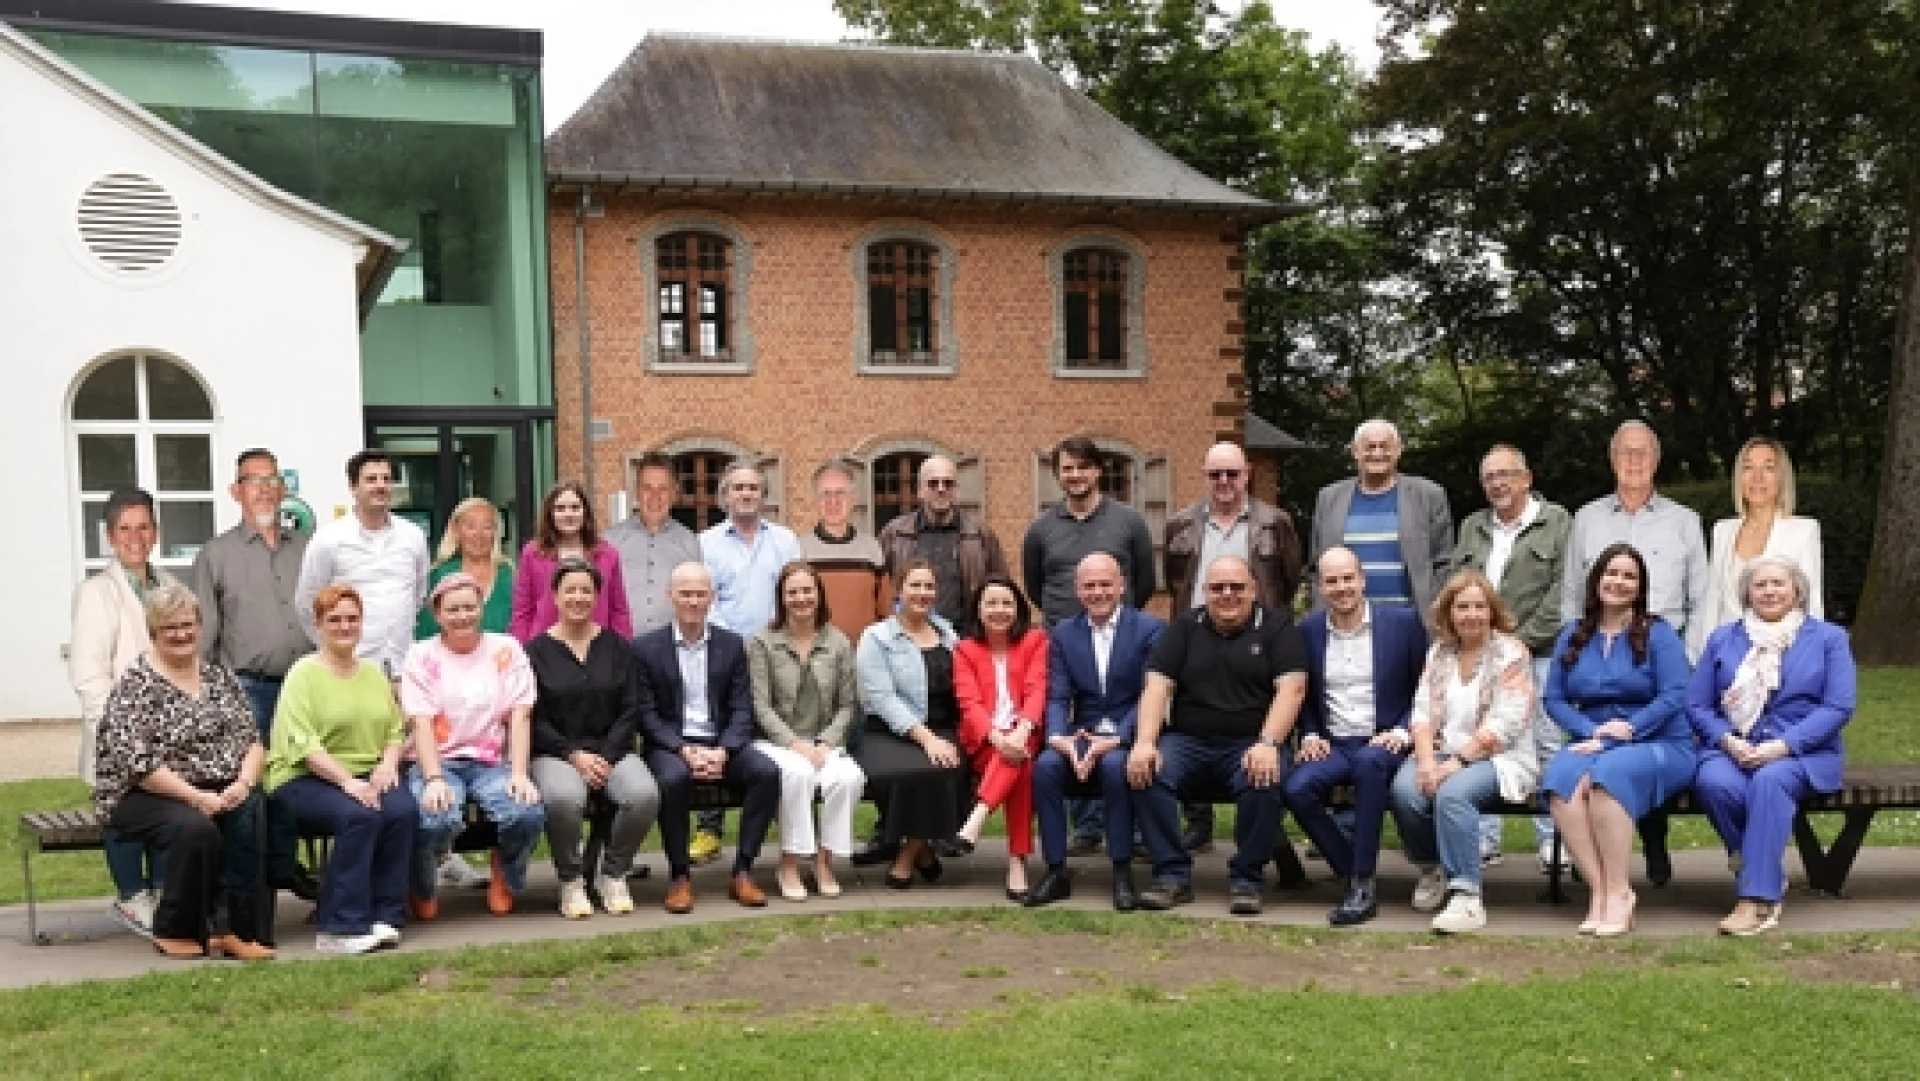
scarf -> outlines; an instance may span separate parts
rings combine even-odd
[[[1784,653],[1790,648],[1806,619],[1805,613],[1795,608],[1778,622],[1770,623],[1760,620],[1749,611],[1742,620],[1751,644],[1735,672],[1732,681],[1721,697],[1722,704],[1735,732],[1744,739],[1762,715],[1770,696],[1780,685],[1780,669]]]

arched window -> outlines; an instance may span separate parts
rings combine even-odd
[[[1095,437],[1094,441],[1104,457],[1098,487],[1103,495],[1135,507],[1146,519],[1157,549],[1163,542],[1164,526],[1168,515],[1171,490],[1167,455],[1158,453],[1148,453],[1119,440]],[[1054,468],[1052,448],[1035,454],[1035,514],[1043,513],[1064,498]]]
[[[683,373],[738,372],[752,368],[754,349],[746,318],[746,289],[750,274],[750,249],[741,235],[719,224],[702,220],[678,220],[658,225],[643,236],[640,243],[644,303],[648,306],[649,332],[642,340],[642,358],[649,371]]]
[[[672,515],[683,524],[697,533],[719,522],[726,515],[717,493],[718,480],[732,458],[727,454],[706,451],[696,451],[673,456],[676,493]]]
[[[93,369],[75,391],[70,418],[78,480],[77,500],[83,540],[82,559],[89,571],[110,559],[104,524],[104,506],[112,490],[134,486],[147,490],[155,499],[161,538],[153,560],[169,567],[187,567],[214,532],[215,482],[212,442],[213,408],[207,392],[193,373],[172,359],[150,354],[129,354],[112,358]]]
[[[1056,328],[1053,343],[1053,360],[1056,375],[1141,375],[1146,371],[1146,339],[1144,331],[1145,262],[1138,252],[1117,237],[1098,235],[1073,238],[1053,251],[1048,269],[1055,289]]]
[[[956,259],[952,250],[933,230],[912,224],[891,223],[877,226],[856,239],[852,252],[852,270],[858,284],[859,307],[856,337],[856,371],[865,374],[945,375],[954,372],[958,362],[958,347],[954,328],[953,293]]]

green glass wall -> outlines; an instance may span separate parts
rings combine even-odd
[[[41,31],[33,34],[44,46],[274,185],[410,242],[411,248],[362,333],[363,390],[368,406],[548,406],[552,405],[538,69],[530,66],[320,53]]]

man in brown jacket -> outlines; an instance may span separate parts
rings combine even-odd
[[[917,473],[918,510],[893,518],[878,535],[889,578],[897,577],[902,567],[918,558],[932,563],[938,587],[937,612],[959,631],[969,621],[966,609],[970,597],[989,574],[1011,575],[1001,545],[993,531],[977,518],[956,508],[958,475],[954,461],[937,454],[923,461]]]
[[[1209,448],[1202,464],[1208,496],[1169,518],[1164,529],[1163,576],[1170,593],[1170,615],[1205,604],[1204,582],[1205,568],[1220,555],[1233,555],[1248,561],[1261,605],[1291,614],[1302,567],[1301,545],[1288,512],[1249,496],[1251,467],[1240,445],[1224,441]],[[1191,852],[1211,848],[1214,818],[1211,804],[1193,803],[1182,808],[1187,822],[1182,841]]]

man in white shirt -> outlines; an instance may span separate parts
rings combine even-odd
[[[319,527],[307,546],[296,591],[296,609],[316,642],[320,641],[312,610],[313,599],[323,588],[338,581],[350,584],[360,593],[363,605],[362,636],[357,655],[381,665],[391,677],[397,678],[412,640],[412,631],[426,593],[430,564],[426,537],[416,525],[391,513],[393,476],[392,460],[382,451],[369,448],[350,457],[347,467],[353,504],[352,513]]]

